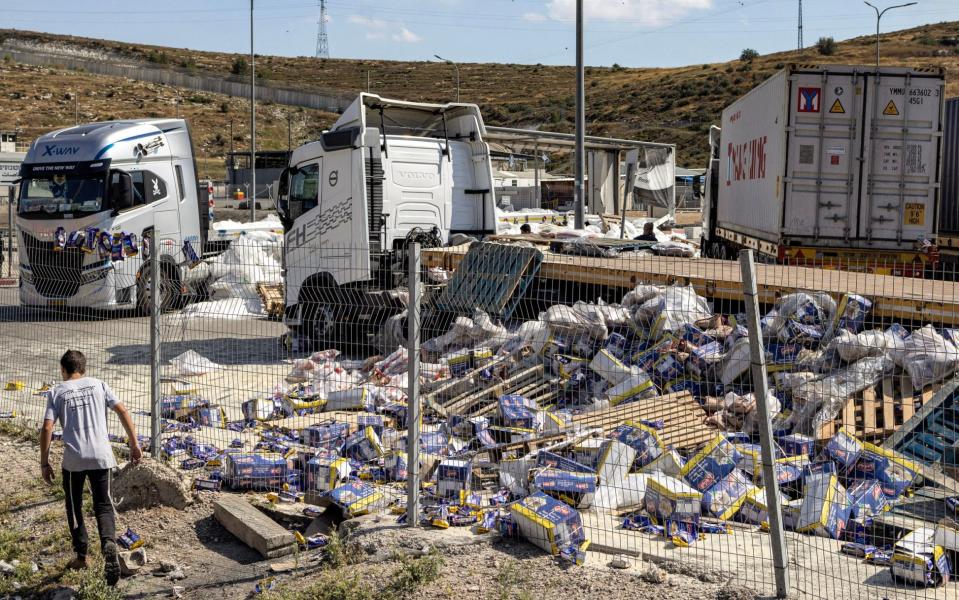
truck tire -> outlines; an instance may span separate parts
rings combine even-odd
[[[168,312],[178,307],[182,301],[182,298],[174,278],[169,269],[161,265],[159,281],[160,307],[160,312]],[[137,282],[136,308],[138,313],[144,316],[151,314],[152,306],[151,292],[152,274],[152,268],[150,264],[145,264],[141,270]]]

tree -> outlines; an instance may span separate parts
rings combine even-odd
[[[753,60],[759,57],[759,52],[751,48],[747,48],[742,51],[740,56],[740,60],[748,62]]]
[[[836,49],[836,43],[833,37],[820,37],[816,44],[816,48],[821,55],[830,56],[834,54]]]
[[[242,57],[236,57],[233,62],[231,69],[231,73],[235,75],[241,75],[246,73],[248,68],[246,60]]]

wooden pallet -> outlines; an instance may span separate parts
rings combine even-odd
[[[842,427],[860,439],[881,440],[891,435],[906,422],[927,402],[932,398],[941,385],[937,384],[929,385],[922,390],[916,391],[908,374],[903,373],[884,377],[878,385],[868,387],[855,397],[850,398],[834,420],[824,424],[817,430],[815,438],[820,441],[830,440]]]
[[[716,437],[717,431],[708,427],[703,423],[706,413],[689,391],[685,391],[641,400],[602,410],[574,415],[573,420],[576,425],[587,427],[599,427],[606,433],[628,420],[637,422],[644,419],[653,421],[663,419],[664,427],[659,434],[664,444],[672,446],[678,450],[691,451]]]
[[[265,311],[269,318],[282,319],[285,307],[284,292],[283,284],[277,284],[257,283],[256,286],[257,291],[263,303]]]
[[[437,308],[451,313],[471,315],[475,308],[480,308],[495,318],[506,319],[510,317],[541,266],[543,257],[539,249],[492,243],[479,243],[472,246],[447,285],[434,304]]]
[[[541,406],[549,405],[558,393],[557,386],[549,384],[544,375],[544,365],[536,365],[510,375],[506,378],[483,382],[480,376],[480,369],[475,370],[462,378],[445,385],[428,394],[423,395],[423,399],[432,410],[443,416],[460,415],[469,417],[485,415],[496,408],[499,396],[506,394],[520,394],[536,401]]]

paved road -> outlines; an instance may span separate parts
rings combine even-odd
[[[0,288],[0,382],[23,381],[23,391],[0,391],[0,411],[14,410],[29,419],[39,421],[45,400],[34,393],[43,383],[59,380],[59,357],[69,348],[82,350],[88,356],[88,372],[107,381],[133,411],[148,411],[150,392],[150,337],[149,318],[136,316],[128,312],[68,312],[61,309],[36,309],[17,306],[17,288]],[[249,398],[271,392],[290,370],[287,353],[280,339],[286,328],[280,323],[258,319],[241,320],[184,318],[178,313],[163,315],[161,326],[162,376],[179,375],[168,360],[191,349],[222,367],[206,375],[188,378],[200,395],[223,406],[230,420],[242,418],[241,403]],[[135,418],[142,432],[149,432],[149,417],[141,414]],[[228,443],[226,430],[214,436],[221,445]],[[163,393],[171,393],[174,385],[166,384]]]

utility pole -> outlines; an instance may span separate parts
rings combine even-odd
[[[583,0],[577,0],[576,5],[576,116],[575,151],[575,229],[584,229],[585,191],[584,179],[585,165],[585,87],[583,47]]]
[[[367,87],[367,93],[370,93],[371,89],[371,79],[370,70],[367,70],[367,84],[366,89]]]
[[[292,128],[291,130],[292,117],[288,110],[287,112],[288,130],[288,152],[290,152],[292,148]]]
[[[876,67],[879,68],[880,64],[880,25],[881,17],[888,11],[893,9],[906,7],[918,4],[918,2],[911,2],[903,4],[891,6],[886,8],[881,11],[875,6],[869,2],[864,0],[864,3],[872,8],[876,14]]]
[[[229,130],[230,140],[230,154],[232,155],[234,152],[234,134],[233,123],[233,119],[231,116],[230,121],[230,126]]]
[[[453,66],[455,75],[456,97],[456,102],[460,102],[460,78],[458,66],[455,62],[449,59],[444,58],[438,55],[434,55],[435,58]]]
[[[248,197],[251,222],[256,221],[256,166],[255,162],[256,150],[256,123],[255,100],[255,65],[254,42],[254,0],[250,0],[250,74],[251,134],[250,169],[252,188],[252,196]]]
[[[79,94],[77,91],[74,91],[75,109],[75,125],[78,125],[79,123],[78,100]]]

